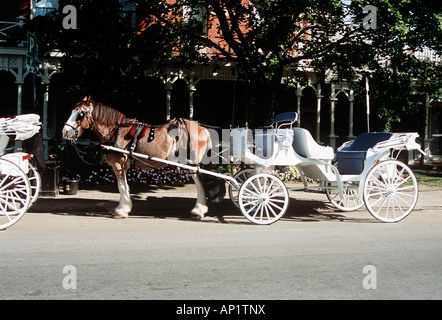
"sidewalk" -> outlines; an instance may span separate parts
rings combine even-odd
[[[440,208],[442,211],[442,190],[441,190],[424,189],[419,191],[418,201],[416,207],[416,209],[432,208]]]

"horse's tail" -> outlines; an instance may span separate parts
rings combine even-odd
[[[210,153],[210,150],[211,152],[213,146],[212,141],[212,139],[210,133],[207,128],[203,127],[202,128],[204,133],[207,139],[206,148],[206,153]]]
[[[190,126],[193,126],[194,130],[189,130],[189,142],[197,141],[196,143],[198,144],[194,150],[195,151],[194,155],[199,166],[208,170],[211,170],[212,150],[213,147],[212,136],[208,128],[195,122],[189,120]],[[226,192],[225,180],[206,174],[197,173],[198,179],[203,185],[205,197],[209,202],[218,203],[224,199]],[[192,134],[197,135],[197,140]]]
[[[192,133],[197,135],[197,139],[195,139],[197,144],[196,146],[191,146],[191,148],[194,148],[195,154],[195,159],[197,163],[201,164],[201,162],[204,162],[202,158],[207,157],[210,159],[212,147],[213,147],[211,134],[208,129],[202,126],[197,123],[192,121],[192,124],[196,126],[196,130]],[[189,135],[190,141],[194,140],[195,137],[190,137]]]

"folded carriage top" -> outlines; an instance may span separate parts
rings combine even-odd
[[[0,118],[0,134],[15,135],[15,140],[25,140],[30,138],[36,134],[40,129],[41,124],[40,120],[40,116],[37,114],[24,114],[12,117]]]

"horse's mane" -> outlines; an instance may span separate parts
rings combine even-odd
[[[124,114],[116,110],[101,103],[95,103],[94,106],[93,113],[93,117],[95,121],[99,121],[107,125],[113,125],[113,126],[117,125],[121,123],[122,119],[124,119]]]

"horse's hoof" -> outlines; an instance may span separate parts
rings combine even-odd
[[[115,213],[113,213],[112,216],[112,218],[117,219],[127,219],[128,217],[128,215],[123,215]]]
[[[205,213],[209,212],[208,211],[208,207],[205,205],[202,204],[198,204],[192,209],[191,214],[191,219],[194,220],[200,220],[204,218]]]
[[[199,215],[197,214],[193,214],[192,212],[191,216],[191,220],[198,221],[199,221],[203,218]]]
[[[118,207],[113,210],[113,215],[112,213],[113,218],[118,219],[127,219],[129,216],[130,211],[131,213],[131,207]]]

